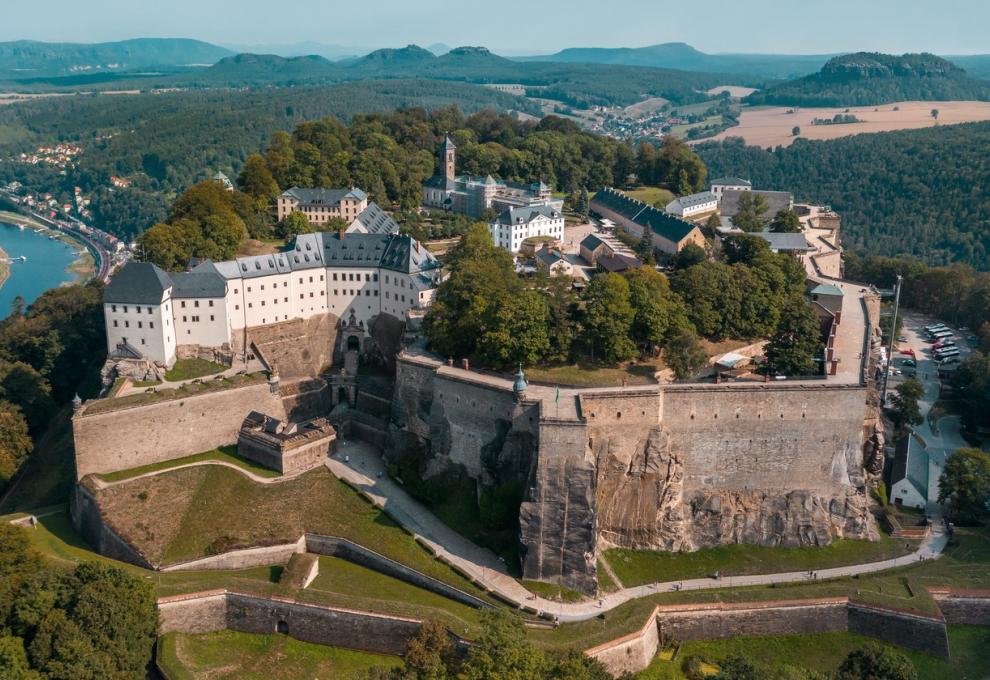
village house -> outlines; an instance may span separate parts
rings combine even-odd
[[[548,237],[558,241],[562,240],[564,233],[564,215],[557,209],[546,204],[526,207],[510,208],[504,211],[488,225],[495,245],[514,253],[518,252],[523,242],[527,239],[537,237]]]
[[[331,218],[339,218],[350,224],[368,207],[368,198],[365,192],[357,188],[342,189],[324,188],[308,188],[292,187],[281,194],[276,201],[277,219],[281,221],[292,212],[302,212],[312,225],[326,224]]]

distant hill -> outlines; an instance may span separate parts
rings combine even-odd
[[[664,43],[637,48],[569,48],[553,54],[517,58],[521,61],[531,61],[571,63],[586,63],[637,66],[732,74],[743,74],[768,79],[788,79],[802,76],[818,70],[832,55],[717,54],[706,54],[685,43]]]
[[[210,65],[233,53],[224,48],[197,40],[161,38],[143,38],[114,42],[89,44],[22,41],[0,43],[0,78],[26,78],[73,75],[105,72],[120,73],[144,69],[164,69],[197,65]]]
[[[282,85],[339,80],[339,67],[323,57],[314,55],[287,58],[275,55],[240,54],[222,59],[205,71],[187,77],[204,84],[231,86],[278,84]]]
[[[747,103],[795,106],[854,106],[873,105],[910,100],[938,101],[943,100],[990,100],[990,83],[972,78],[963,69],[949,61],[931,54],[906,54],[901,56],[862,52],[833,58],[817,73],[806,77],[772,86],[747,98]]]

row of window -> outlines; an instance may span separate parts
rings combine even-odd
[[[143,328],[143,322],[138,320],[137,325],[138,329]],[[149,320],[148,324],[149,328],[154,329],[154,322]],[[119,327],[119,321],[115,319],[113,323],[114,328]],[[124,328],[130,328],[128,320],[124,320]]]
[[[111,311],[115,313],[117,312],[117,305],[112,303],[111,307]],[[122,309],[123,313],[128,313],[129,309],[127,305],[122,305]],[[141,313],[141,306],[135,306],[135,312],[139,314]],[[152,308],[147,306],[147,314],[152,314]]]
[[[200,317],[197,315],[193,315],[188,319],[195,323],[200,321]],[[214,315],[210,314],[209,319],[212,323],[215,319]],[[185,315],[181,318],[184,323],[188,322]]]
[[[181,308],[186,308],[186,300],[180,300]],[[199,300],[193,300],[193,306],[197,308],[199,307]],[[212,299],[208,301],[208,307],[214,307],[214,302]]]

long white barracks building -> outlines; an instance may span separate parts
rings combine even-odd
[[[279,253],[240,258],[224,262],[205,261],[186,273],[167,273],[151,263],[129,262],[113,277],[103,293],[109,356],[123,358],[144,358],[169,367],[175,362],[177,346],[230,347],[238,330],[327,313],[348,320],[352,311],[362,326],[382,312],[403,320],[409,310],[426,308],[431,302],[442,275],[441,264],[419,243],[408,236],[389,233],[318,232],[298,235],[292,244]]]

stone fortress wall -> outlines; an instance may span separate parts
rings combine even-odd
[[[414,446],[434,454],[427,472],[440,472],[453,462],[482,481],[493,458],[528,458],[529,464],[518,468],[526,493],[520,510],[525,578],[558,582],[588,592],[594,591],[597,550],[611,546],[687,551],[734,542],[768,545],[824,545],[839,537],[872,538],[877,532],[869,512],[863,456],[868,387],[822,381],[673,385],[570,391],[576,403],[558,418],[559,405],[526,395],[516,404],[509,382],[481,373],[448,367],[430,357],[407,353],[399,356],[393,421],[400,429],[393,436],[387,455],[403,455],[403,447]],[[517,450],[506,454],[511,441]]]

